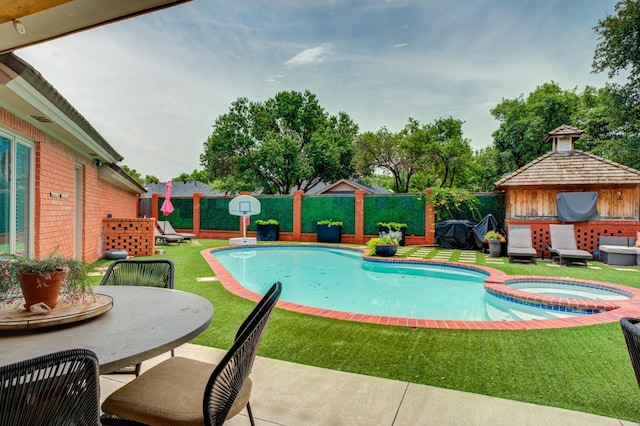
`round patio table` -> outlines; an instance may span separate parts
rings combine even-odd
[[[177,290],[151,287],[133,286],[94,286],[94,292],[112,297],[113,305],[111,310],[93,318],[78,322],[59,326],[29,330],[0,331],[0,366],[65,349],[84,348],[94,351],[98,357],[101,374],[106,374],[127,366],[133,365],[166,352],[192,339],[207,329],[213,318],[213,307],[209,301],[197,295]]]

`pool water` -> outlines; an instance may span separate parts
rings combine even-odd
[[[631,296],[608,289],[582,285],[557,282],[533,281],[520,281],[507,284],[509,287],[523,291],[543,295],[578,299],[601,300],[621,300],[630,299]]]
[[[269,247],[218,250],[212,253],[235,279],[246,288],[258,294],[264,294],[274,281],[280,281],[283,285],[281,300],[302,305],[340,311],[382,316],[447,320],[483,321],[488,320],[519,320],[523,319],[560,317],[543,309],[527,308],[528,312],[522,313],[523,307],[514,307],[487,294],[483,284],[488,275],[469,269],[419,263],[414,264],[370,261],[363,260],[359,251],[318,247]]]

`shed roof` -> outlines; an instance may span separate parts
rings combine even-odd
[[[307,195],[314,195],[334,193],[332,194],[340,193],[351,194],[358,190],[363,190],[368,194],[389,194],[393,192],[376,185],[370,185],[350,179],[341,179],[333,183],[323,186],[319,186],[307,191]]]
[[[640,184],[640,171],[586,152],[576,150],[565,152],[550,152],[541,156],[512,173],[508,174],[495,183],[495,189],[503,189],[507,187],[522,186],[579,185]]]

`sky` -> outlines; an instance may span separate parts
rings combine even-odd
[[[452,117],[463,121],[463,132],[474,151],[489,146],[500,123],[489,112],[504,100],[527,95],[544,83],[555,81],[562,89],[582,91],[588,85],[602,88],[608,80],[606,73],[593,74],[591,65],[598,40],[593,28],[598,21],[614,13],[615,0],[201,0],[195,1],[15,51],[44,76],[124,158],[123,163],[143,175],[151,175],[165,181],[200,168],[200,155],[218,117],[228,112],[232,102],[244,96],[251,101],[265,101],[282,91],[311,91],[330,116],[345,111],[364,133],[385,127],[393,132],[400,131],[411,117],[426,125],[440,118]]]

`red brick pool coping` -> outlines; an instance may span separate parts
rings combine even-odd
[[[384,262],[440,265],[483,272],[490,275],[485,280],[485,288],[500,295],[521,300],[526,302],[548,304],[584,309],[604,310],[605,312],[554,319],[540,319],[509,321],[482,321],[440,320],[379,316],[332,310],[307,306],[280,300],[276,307],[299,313],[335,319],[375,324],[421,328],[464,329],[477,330],[519,330],[560,328],[593,325],[616,322],[621,318],[640,315],[640,289],[605,282],[546,276],[537,276],[509,275],[499,270],[485,266],[465,264],[441,260],[437,261],[413,258],[384,258],[367,256],[364,249],[322,244],[280,244],[276,247],[328,247],[361,251],[365,259]],[[539,295],[511,288],[505,284],[524,280],[531,281],[560,281],[564,283],[573,283],[609,289],[629,295],[630,299],[610,301],[589,300]],[[220,250],[264,247],[273,246],[269,244],[262,244],[258,246],[247,245],[239,246],[228,246],[203,249],[201,253],[222,285],[230,292],[240,297],[258,302],[262,296],[243,287],[211,253]]]

